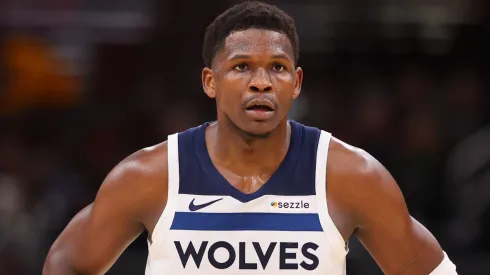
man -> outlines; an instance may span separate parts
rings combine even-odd
[[[409,215],[403,198],[394,180],[381,164],[365,152],[333,138],[329,133],[286,119],[292,101],[300,94],[303,72],[296,64],[298,57],[298,39],[293,21],[287,14],[273,6],[250,1],[234,6],[218,17],[207,29],[203,49],[205,67],[202,73],[204,92],[217,102],[217,121],[170,136],[167,142],[139,151],[124,160],[111,171],[102,185],[94,203],[75,216],[50,250],[44,270],[44,275],[75,274],[104,274],[123,251],[144,229],[148,230],[149,253],[146,274],[295,274],[300,273],[334,275],[345,274],[346,241],[352,234],[358,237],[385,273],[411,275],[456,275],[455,268],[432,235]]]

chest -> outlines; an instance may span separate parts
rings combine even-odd
[[[301,272],[310,271],[314,274],[328,274],[329,269],[338,267],[342,262],[328,238],[328,233],[321,227],[316,196],[289,196],[265,195],[247,202],[242,202],[228,196],[204,196],[185,194],[179,194],[175,211],[169,230],[157,235],[166,237],[155,239],[150,249],[157,261],[164,262],[180,274],[192,274],[196,272],[213,274],[225,271],[240,274],[254,270],[272,273],[282,272]]]

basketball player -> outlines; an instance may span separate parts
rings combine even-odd
[[[217,102],[217,122],[209,123],[170,136],[166,142],[134,153],[115,167],[105,179],[94,202],[75,216],[52,246],[44,267],[44,275],[104,274],[125,249],[144,229],[148,230],[149,255],[145,274],[208,274],[311,274],[334,275],[346,274],[347,239],[354,235],[360,240],[386,274],[423,275],[455,275],[456,269],[430,232],[410,216],[397,184],[383,166],[367,153],[332,137],[329,133],[288,120],[287,115],[293,100],[300,94],[303,75],[302,69],[296,66],[298,57],[298,39],[293,20],[279,8],[256,2],[248,2],[232,7],[217,18],[207,29],[203,49],[205,67],[202,72],[202,81],[205,93]]]

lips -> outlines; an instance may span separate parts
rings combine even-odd
[[[261,98],[263,99],[254,99],[249,102],[246,106],[245,109],[247,116],[253,120],[258,122],[262,122],[266,121],[270,119],[274,116],[275,110],[275,104],[270,100],[265,99]]]
[[[273,102],[269,100],[261,99],[255,99],[251,101],[246,105],[245,109],[249,111],[256,111],[271,112],[275,110],[275,106]]]

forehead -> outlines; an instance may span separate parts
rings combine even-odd
[[[274,55],[281,54],[286,55],[289,59],[294,60],[293,55],[292,46],[287,36],[279,32],[269,30],[253,29],[248,29],[246,30],[233,32],[225,39],[222,52],[225,58],[231,57],[236,54],[243,54],[252,56],[255,55]]]

